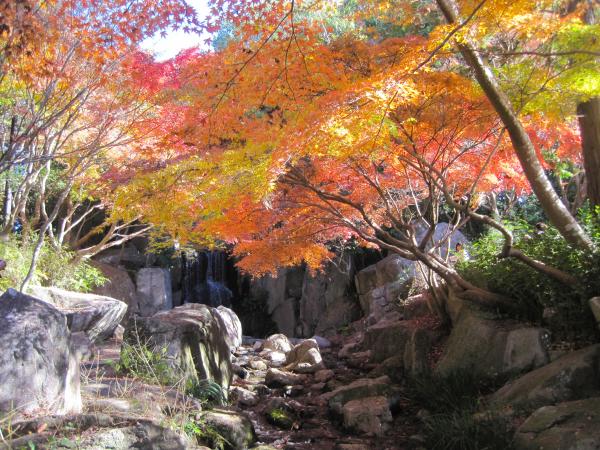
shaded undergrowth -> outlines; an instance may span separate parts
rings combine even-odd
[[[411,380],[409,384],[409,394],[414,402],[424,407],[422,418],[424,425],[424,435],[426,448],[432,450],[513,450],[512,438],[514,431],[510,420],[493,411],[481,412],[482,400],[483,396],[494,391],[499,385],[501,380],[489,380],[469,371],[459,371],[443,377],[430,375]]]

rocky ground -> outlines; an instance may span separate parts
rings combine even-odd
[[[197,449],[239,450],[308,449],[314,450],[429,449],[559,450],[600,447],[600,343],[569,352],[552,352],[549,333],[542,327],[510,320],[476,306],[450,293],[441,305],[425,292],[407,297],[401,259],[389,257],[357,274],[358,299],[364,311],[363,318],[311,339],[291,339],[280,333],[261,339],[243,337],[241,321],[231,309],[194,303],[159,310],[150,316],[136,315],[124,320],[125,306],[113,298],[39,288],[33,297],[9,290],[0,297],[0,384],[0,448],[29,449],[125,450],[130,449],[170,450]],[[448,322],[441,324],[438,308],[447,314]]]
[[[277,335],[266,341],[247,339],[233,354],[234,377],[228,406],[215,408],[195,417],[198,423],[210,423],[236,449],[251,448],[331,450],[400,449],[420,447],[418,408],[408,400],[401,387],[392,384],[389,378],[372,371],[376,365],[350,358],[339,358],[339,351],[350,340],[355,340],[357,335],[337,336],[330,341],[320,338],[323,361],[305,367],[306,374],[284,369],[284,358],[278,358],[278,348],[292,346],[284,336]],[[193,412],[204,409],[197,399],[182,394],[175,389],[120,375],[115,369],[120,353],[121,342],[116,338],[98,345],[82,364],[82,392],[83,412],[74,419],[40,418],[22,423],[20,433],[29,432],[27,436],[12,441],[12,449],[32,442],[35,448],[73,448],[88,449],[141,448],[168,449],[203,448],[185,436],[185,423],[177,421]]]
[[[236,403],[247,412],[253,423],[259,441],[277,448],[300,449],[395,449],[414,448],[415,441],[410,437],[418,433],[419,422],[416,418],[416,406],[409,403],[398,386],[394,387],[388,377],[368,377],[374,367],[370,364],[352,364],[350,360],[338,358],[338,352],[345,342],[341,335],[331,345],[321,349],[324,365],[322,369],[310,374],[299,374],[276,368],[270,368],[273,364],[261,349],[260,340],[254,346],[244,345],[237,350],[235,356],[239,376],[235,377],[233,395]],[[277,411],[283,412],[286,416],[278,418]]]
[[[375,364],[339,357],[339,350],[350,340],[356,339],[355,334],[345,337],[340,335],[331,342],[324,340],[325,348],[319,349],[324,361],[314,373],[299,374],[283,368],[283,359],[277,359],[277,351],[263,350],[264,342],[245,338],[244,344],[236,349],[233,355],[234,374],[229,407],[215,409],[216,413],[231,412],[234,418],[239,412],[249,418],[255,433],[255,444],[240,439],[238,448],[248,445],[267,445],[276,449],[299,450],[303,449],[320,450],[402,449],[419,447],[419,421],[417,417],[418,406],[410,403],[400,386],[394,385],[387,376],[376,377]],[[121,432],[116,432],[115,424],[111,422],[108,427],[99,423],[72,437],[62,436],[63,445],[70,441],[84,448],[116,448],[127,433],[148,434],[147,430],[141,432],[140,423],[169,425],[169,420],[174,421],[172,409],[187,410],[199,410],[203,408],[196,399],[184,396],[171,389],[120,376],[115,371],[115,362],[119,360],[120,342],[113,339],[102,344],[82,366],[82,390],[84,414],[121,418]],[[220,429],[224,437],[231,441],[234,433],[228,426],[236,426],[233,421]],[[163,429],[164,439],[175,439],[174,435]],[[178,439],[184,447],[193,448],[192,444]],[[286,338],[278,335],[275,345]]]

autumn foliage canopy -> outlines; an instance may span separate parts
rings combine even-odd
[[[141,86],[153,94],[157,114],[141,126],[146,132],[157,133],[150,146],[138,149],[134,158],[136,167],[148,167],[119,191],[116,209],[122,216],[140,215],[157,226],[158,231],[182,242],[231,243],[243,269],[258,275],[303,262],[316,269],[330,256],[332,247],[349,242],[385,248],[413,259],[420,246],[410,225],[417,219],[433,222],[440,204],[477,206],[489,191],[527,192],[531,189],[503,124],[492,104],[463,63],[455,46],[457,42],[473,42],[478,53],[485,55],[498,81],[509,97],[536,150],[537,156],[546,168],[566,159],[579,163],[580,144],[573,111],[576,102],[597,94],[600,88],[594,53],[600,46],[597,26],[581,23],[583,3],[573,10],[553,2],[488,0],[481,2],[466,0],[455,5],[464,17],[459,25],[445,23],[434,2],[391,2],[215,1],[204,26],[220,38],[213,51],[186,51],[170,62],[157,63],[140,54],[131,70]]]

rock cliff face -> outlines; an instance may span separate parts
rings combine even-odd
[[[303,267],[297,267],[280,270],[276,277],[266,276],[252,282],[250,289],[250,298],[265,301],[267,311],[276,326],[278,331],[288,336],[299,337],[307,337],[332,331],[344,326],[360,317],[361,312],[354,288],[355,262],[349,255],[334,263],[330,263],[322,272],[312,274]]]

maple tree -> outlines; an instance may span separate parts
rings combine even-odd
[[[574,277],[531,259],[514,247],[512,233],[493,217],[476,212],[498,192],[534,192],[550,220],[569,243],[589,250],[592,244],[550,182],[547,172],[564,159],[587,165],[596,153],[594,118],[586,125],[587,112],[580,117],[583,140],[579,140],[575,114],[600,95],[596,62],[600,47],[593,2],[474,0],[321,2],[291,0],[213,0],[209,17],[200,25],[185,2],[55,2],[31,3],[32,28],[41,20],[45,25],[43,43],[31,42],[17,9],[8,6],[2,16],[4,53],[2,87],[6,97],[16,99],[2,105],[4,148],[0,169],[7,174],[24,164],[28,168],[11,194],[5,189],[4,232],[9,233],[18,217],[24,226],[48,236],[55,246],[69,242],[84,257],[146,231],[184,243],[231,243],[243,269],[258,275],[303,262],[315,270],[330,256],[333,243],[355,242],[388,250],[418,262],[468,297],[507,302],[464,281],[431,238],[443,208],[453,230],[474,219],[500,230],[506,241],[501,256],[514,258],[570,285]],[[158,62],[135,49],[142,38],[172,25],[220,33],[213,51],[188,50],[168,62]],[[50,195],[46,190],[48,176],[58,167],[66,184]],[[104,225],[82,233],[83,224],[100,209],[107,210]],[[588,195],[594,204],[594,188],[588,175]],[[25,210],[34,198],[34,213]]]
[[[214,11],[221,23],[233,24],[235,37],[217,52],[183,54],[178,61],[149,82],[164,117],[177,117],[164,138],[153,144],[172,155],[165,168],[146,172],[118,191],[115,212],[125,218],[137,213],[180,242],[232,242],[241,268],[255,274],[271,273],[278,267],[305,262],[314,270],[331,254],[329,248],[336,240],[380,247],[419,262],[469,298],[508,302],[462,279],[430,240],[442,205],[452,208],[452,230],[469,220],[479,220],[500,230],[505,238],[503,257],[513,257],[570,285],[576,280],[571,276],[527,257],[514,247],[511,233],[499,222],[475,211],[485,192],[506,190],[529,191],[533,180],[551,200],[550,211],[558,211],[567,238],[573,232],[577,243],[587,245],[587,239],[553,190],[544,171],[552,162],[544,160],[543,150],[557,150],[564,156],[576,155],[580,145],[572,123],[561,124],[551,115],[537,109],[521,115],[513,110],[503,86],[493,80],[507,111],[499,111],[498,101],[480,79],[458,74],[462,64],[453,49],[454,38],[461,43],[469,32],[480,40],[485,36],[477,28],[440,25],[428,36],[412,34],[410,26],[403,26],[403,35],[369,42],[353,33],[323,36],[322,11],[315,2],[304,7],[300,2],[217,2]],[[539,13],[521,4],[509,8],[501,2],[488,2],[481,10],[482,30],[496,8],[508,8],[513,16],[520,12]],[[383,11],[367,2],[357,13],[357,20]],[[412,5],[399,2],[382,9],[388,19],[390,10],[402,4],[407,15],[414,12]],[[153,73],[158,67],[148,60],[143,73]],[[433,4],[427,5],[422,17],[430,16]],[[419,227],[425,224],[427,232],[420,234]]]
[[[7,238],[18,222],[22,234],[37,233],[37,240],[29,273],[23,282],[23,288],[33,276],[37,258],[46,239],[58,248],[69,243],[83,257],[90,256],[108,247],[117,245],[146,231],[149,226],[133,222],[111,221],[108,213],[102,226],[86,229],[82,226],[95,212],[108,208],[116,184],[103,174],[110,166],[111,154],[145,138],[133,132],[137,123],[148,118],[149,111],[145,92],[132,82],[128,63],[135,55],[141,40],[172,27],[192,28],[197,25],[194,10],[183,1],[126,1],[113,0],[100,2],[51,1],[37,2],[5,2],[1,9],[0,56],[0,88],[2,95],[0,106],[0,135],[3,143],[0,161],[0,172],[4,177],[3,235]]]

